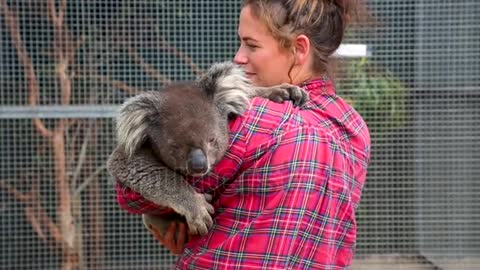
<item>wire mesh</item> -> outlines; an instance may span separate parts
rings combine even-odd
[[[101,108],[115,108],[127,97],[144,90],[158,89],[170,81],[193,79],[212,63],[232,58],[238,45],[236,30],[241,1],[198,1],[96,0],[40,1],[0,0],[0,269],[56,269],[71,264],[81,269],[170,269],[176,259],[158,244],[143,227],[139,217],[123,212],[116,206],[113,181],[105,169],[105,161],[115,145],[113,118]],[[358,243],[353,269],[479,269],[480,265],[480,191],[480,124],[480,1],[396,0],[390,1],[370,0],[365,2],[373,18],[348,33],[345,43],[367,44],[371,51],[368,57],[344,59],[338,63],[338,93],[352,102],[368,122],[373,140],[371,165],[358,216]],[[74,248],[66,248],[61,237],[67,230],[75,243]]]

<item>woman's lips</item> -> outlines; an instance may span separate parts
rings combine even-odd
[[[255,74],[256,73],[246,72],[245,71],[245,75],[250,78],[254,76]]]

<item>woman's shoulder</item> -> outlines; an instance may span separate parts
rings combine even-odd
[[[287,101],[281,103],[277,103],[261,97],[255,97],[250,100],[250,105],[246,111],[241,115],[237,117],[230,122],[230,128],[232,133],[241,133],[247,141],[254,137],[258,140],[267,140],[282,133],[287,127],[289,120],[299,108],[293,106],[293,102]]]

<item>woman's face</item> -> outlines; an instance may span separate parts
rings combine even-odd
[[[242,10],[240,14],[238,33],[241,40],[241,44],[235,56],[234,61],[243,67],[247,75],[256,86],[271,86],[283,83],[291,83],[288,73],[293,63],[293,54],[286,49],[281,47],[276,39],[275,40],[265,25],[253,15],[249,6],[245,6]]]

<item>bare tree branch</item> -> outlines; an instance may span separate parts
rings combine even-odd
[[[121,37],[116,37],[117,42],[128,49],[130,55],[136,63],[144,69],[147,74],[161,82],[171,82],[165,75],[163,75],[151,65],[147,63],[140,55],[136,49],[132,47],[130,43]],[[198,67],[198,66],[188,55],[169,43],[167,40],[162,37],[161,42],[158,44],[158,48],[163,49],[169,51],[173,54],[180,59],[191,68],[196,75],[200,75],[204,73],[204,71]]]
[[[162,37],[160,45],[165,49],[168,50],[181,59],[188,65],[189,65],[196,75],[201,75],[204,71],[198,67],[190,57],[180,50],[174,46],[170,44],[167,40]]]
[[[13,44],[16,49],[18,57],[24,69],[25,74],[28,82],[29,96],[29,104],[34,107],[38,103],[39,95],[39,87],[38,80],[36,76],[34,67],[33,63],[24,43],[20,32],[19,21],[18,15],[8,7],[6,0],[0,0],[1,5],[5,20],[9,30]],[[34,119],[34,123],[37,129],[42,136],[47,137],[52,137],[53,135],[52,131],[49,130],[40,119]]]
[[[42,239],[46,240],[47,238],[44,232],[46,230],[53,239],[54,241],[59,243],[63,241],[62,235],[59,229],[55,224],[49,217],[47,213],[41,205],[40,196],[40,191],[38,179],[34,179],[31,185],[31,190],[25,194],[19,191],[14,187],[6,183],[6,181],[0,181],[0,188],[5,190],[12,195],[18,200],[26,205],[25,212],[27,219],[31,222],[32,226],[37,233],[40,237]]]
[[[75,197],[79,196],[84,189],[94,180],[96,176],[106,169],[106,165],[103,165],[95,170],[90,176],[86,178],[84,182],[76,189],[73,195]]]
[[[57,211],[59,218],[59,227],[54,223],[42,207],[40,202],[38,182],[32,184],[32,192],[26,197],[12,187],[7,187],[17,198],[22,199],[27,205],[26,212],[27,218],[41,239],[45,239],[45,228],[47,228],[52,238],[53,244],[61,249],[64,256],[63,263],[63,269],[72,269],[78,263],[78,252],[75,252],[75,239],[76,235],[71,206],[71,197],[66,170],[64,133],[69,121],[60,119],[54,131],[49,130],[40,119],[34,119],[34,123],[39,133],[43,136],[50,138],[54,150],[56,189],[59,195],[59,203]],[[55,0],[48,0],[49,16],[54,27],[55,38],[54,42],[55,46],[54,53],[56,62],[55,69],[59,82],[62,98],[62,105],[70,104],[72,88],[72,83],[68,70],[69,64],[73,62],[75,50],[79,43],[74,44],[64,24],[64,18],[67,4],[66,0],[61,1],[60,12],[56,12]],[[18,15],[8,7],[6,0],[0,0],[6,23],[10,32],[13,45],[16,49],[20,62],[24,69],[29,85],[29,104],[34,107],[38,102],[40,90],[33,63],[24,43],[21,35]]]
[[[0,188],[4,189],[6,191],[16,198],[18,200],[26,204],[28,204],[30,199],[30,195],[28,194],[24,194],[16,189],[16,188],[8,184],[7,184],[5,180],[1,180],[0,183]]]
[[[95,79],[113,86],[113,87],[123,91],[131,95],[137,94],[137,93],[141,92],[141,90],[129,85],[123,81],[111,79],[109,76],[97,74],[93,75],[82,71],[78,71],[75,76],[78,78],[93,79]]]
[[[66,0],[62,0],[61,4],[61,8],[59,13],[58,16],[58,20],[63,22],[64,21],[65,13],[66,15],[67,2]]]
[[[87,127],[87,132],[84,136],[84,139],[78,156],[78,160],[75,162],[76,166],[76,167],[71,178],[71,184],[74,188],[76,186],[77,180],[81,172],[81,170],[86,159],[87,149],[92,133],[92,126],[90,123],[88,129]]]
[[[171,81],[168,77],[162,74],[151,65],[146,62],[143,57],[141,57],[137,50],[134,48],[129,46],[128,48],[129,54],[139,66],[141,66],[144,71],[153,78],[160,82],[165,83],[170,83]]]
[[[47,237],[43,231],[42,226],[38,220],[36,216],[36,213],[32,207],[27,206],[24,210],[27,218],[32,226],[32,227],[39,237],[45,242],[47,241]]]

